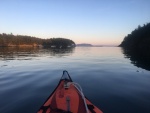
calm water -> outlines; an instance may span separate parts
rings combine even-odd
[[[133,64],[129,57],[128,58],[123,54],[123,50],[118,47],[77,47],[74,49],[63,50],[59,50],[28,48],[16,48],[0,48],[0,113],[36,113],[36,112],[53,90],[56,86],[62,74],[63,70],[67,70],[70,74],[73,80],[81,85],[85,95],[96,105],[105,113],[150,113],[150,71],[145,69],[141,67],[137,67]]]

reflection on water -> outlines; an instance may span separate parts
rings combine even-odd
[[[139,52],[138,51],[134,52],[136,51],[130,51],[124,48],[122,48],[122,51],[125,56],[125,58],[127,58],[131,60],[131,63],[138,67],[141,67],[142,68],[150,71],[150,57],[149,57],[145,55],[145,56]]]
[[[149,71],[139,68],[131,64],[130,60],[125,58],[121,51],[121,48],[117,47],[75,47],[77,48],[59,49],[31,48],[0,48],[0,113],[36,113],[40,106],[41,106],[57,85],[61,76],[63,70],[67,70],[71,76],[74,81],[80,84],[82,88],[85,95],[96,105],[105,113],[150,113],[150,89],[150,76]]]
[[[51,48],[46,48],[42,49],[40,48],[24,47],[26,48],[20,47],[22,48],[14,47],[0,47],[0,60],[31,60],[35,57],[39,57],[44,55],[49,56],[59,56],[59,57],[71,55],[74,51],[74,48],[59,49]]]

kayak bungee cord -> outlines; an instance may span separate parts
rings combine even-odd
[[[86,102],[85,97],[82,90],[81,86],[77,83],[73,82],[70,83],[73,84],[78,91],[82,98],[83,99],[86,110],[87,113],[89,113],[89,112]]]

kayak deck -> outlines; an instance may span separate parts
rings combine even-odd
[[[94,105],[86,98],[84,96],[82,92],[82,90],[78,84],[73,82],[72,81],[68,73],[68,78],[62,78],[64,77],[63,75],[58,85],[53,92],[49,97],[42,107],[39,109],[38,113],[101,113],[103,112]]]

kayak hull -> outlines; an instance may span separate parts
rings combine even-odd
[[[102,113],[102,111],[94,105],[85,97],[84,97],[83,93],[78,89],[80,89],[77,85],[77,84],[72,81],[70,77],[69,79],[61,79],[58,85],[53,92],[48,98],[43,105],[39,110],[38,113]]]

